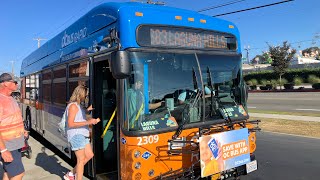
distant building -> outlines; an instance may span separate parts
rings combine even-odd
[[[291,65],[302,64],[307,64],[320,63],[320,60],[316,60],[313,58],[309,58],[296,56],[296,57],[293,58],[291,62]]]

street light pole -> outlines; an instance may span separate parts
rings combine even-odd
[[[43,38],[35,38],[33,39],[38,41],[38,48],[40,48],[41,44],[40,46],[40,41],[43,40],[47,40]]]
[[[249,46],[244,46],[244,50],[246,50],[246,56],[248,64],[250,64],[249,55],[250,46],[248,45]]]
[[[12,74],[14,77],[14,61],[13,60],[9,62],[13,63],[12,64]]]

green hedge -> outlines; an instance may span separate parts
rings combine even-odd
[[[303,81],[307,83],[309,75],[314,75],[318,77],[320,77],[320,68],[310,68],[306,69],[288,69],[288,71],[281,77],[287,80],[289,82],[293,82],[294,78],[298,77],[302,78]],[[244,75],[244,80],[247,81],[252,79],[263,80],[261,79],[267,80],[278,79],[279,77],[271,70],[267,70],[265,71],[255,72],[251,72],[248,74]]]
[[[311,86],[315,89],[320,89],[320,83],[316,83]]]

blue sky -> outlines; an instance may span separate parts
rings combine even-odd
[[[14,67],[15,74],[19,74],[22,59],[33,51],[37,49],[37,41],[33,39],[38,37],[43,38],[50,39],[94,7],[109,0],[79,0],[75,1],[67,0],[45,0],[31,0],[27,1],[15,0],[11,0],[2,2],[0,8],[0,60],[1,64],[0,69],[0,73],[12,70],[12,63]],[[267,42],[272,45],[280,44],[286,40],[290,42],[295,49],[300,50],[313,46],[320,46],[320,39],[315,38],[317,32],[320,37],[320,25],[319,20],[320,0],[295,0],[295,1],[265,8],[223,16],[219,17],[234,22],[238,27],[240,31],[242,47],[250,45],[249,57],[250,59],[268,49]],[[278,2],[282,0],[221,0],[217,1],[209,0],[161,0],[167,4],[165,5],[197,11],[205,8],[224,4],[229,2],[242,1],[232,5],[201,12],[204,14],[211,15],[215,15],[253,7]],[[118,0],[118,2],[126,2],[129,0]],[[45,44],[45,41],[40,42]]]

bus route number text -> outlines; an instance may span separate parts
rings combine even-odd
[[[137,137],[138,141],[139,141],[137,145],[139,146],[149,144],[157,143],[159,140],[159,136],[157,135],[153,135],[149,136]]]
[[[151,28],[150,31],[151,45],[153,45],[158,46],[156,45],[165,46],[175,46],[187,48],[219,48],[227,49],[227,38],[224,36],[220,34],[209,33],[201,32],[195,32],[181,31],[175,30],[157,29]]]

